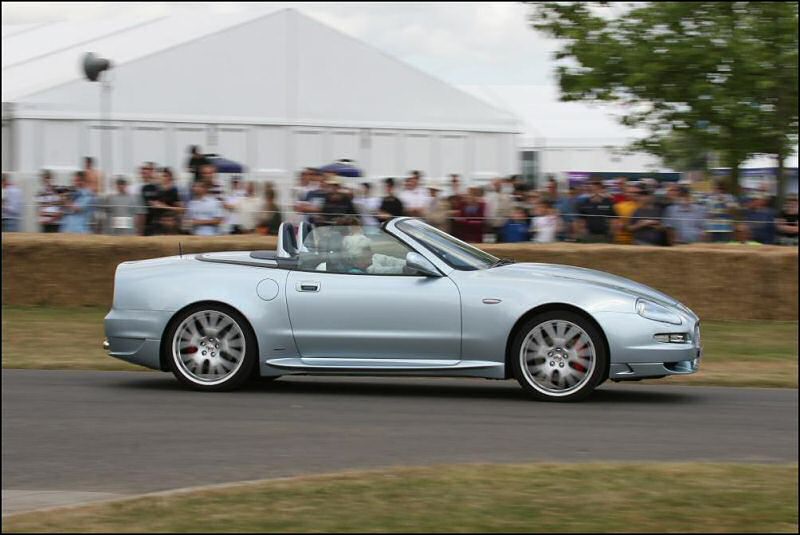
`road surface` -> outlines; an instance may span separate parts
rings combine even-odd
[[[606,383],[587,402],[564,404],[529,401],[515,381],[452,379],[337,377],[285,377],[273,382],[259,382],[233,393],[200,393],[183,390],[169,373],[17,370],[2,370],[2,472],[4,513],[109,497],[190,486],[359,468],[465,462],[584,461],[691,461],[798,462],[798,390]]]

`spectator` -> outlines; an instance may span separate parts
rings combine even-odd
[[[530,234],[528,217],[524,209],[520,207],[514,207],[511,211],[511,216],[505,223],[499,232],[500,237],[499,241],[505,243],[511,243],[526,242],[530,240]]]
[[[353,203],[361,217],[363,226],[378,226],[379,222],[376,216],[381,204],[381,198],[372,194],[372,186],[368,181],[361,184],[359,195],[353,199]]]
[[[552,243],[556,241],[557,235],[559,228],[559,217],[557,212],[554,207],[554,203],[548,198],[539,201],[535,206],[532,227],[535,243]]]
[[[558,183],[553,175],[548,175],[547,184],[546,182],[544,197],[553,203],[557,202],[559,197],[558,188]]]
[[[297,184],[291,188],[290,196],[291,200],[291,212],[288,217],[288,221],[296,225],[305,219],[304,212],[304,207],[306,196],[310,190],[313,175],[313,171],[309,168],[305,168],[297,175]]]
[[[193,177],[195,182],[201,179],[201,171],[203,166],[209,164],[210,162],[206,156],[202,154],[198,145],[192,145],[188,147],[190,155],[186,166],[187,170],[193,173]]]
[[[691,193],[686,186],[678,187],[677,200],[667,208],[664,214],[664,224],[669,234],[669,243],[686,244],[700,242],[703,238],[703,233],[705,225],[705,212],[703,208],[692,201]]]
[[[637,184],[625,182],[625,191],[620,195],[615,198],[623,199],[614,204],[614,212],[618,218],[612,219],[612,229],[614,232],[614,243],[628,245],[633,242],[633,237],[629,229],[631,222],[630,217],[635,213],[639,206],[640,188]]]
[[[428,215],[426,221],[429,224],[446,232],[449,232],[451,213],[451,208],[448,199],[443,195],[441,195],[441,188],[435,184],[431,184],[428,188],[430,196],[429,204],[426,211]]]
[[[161,186],[157,196],[153,202],[154,216],[157,228],[157,233],[162,234],[176,234],[180,232],[180,216],[183,210],[183,203],[174,179],[173,171],[168,167],[161,168]]]
[[[489,218],[488,222],[497,242],[501,242],[503,234],[500,232],[503,227],[510,216],[513,208],[513,200],[510,192],[506,191],[504,187],[504,180],[497,178],[492,181],[490,190],[485,196],[487,217]]]
[[[655,202],[653,191],[647,187],[641,187],[639,197],[639,205],[633,215],[633,221],[628,227],[632,234],[634,244],[641,245],[661,245],[665,243],[664,237],[664,228],[661,221],[661,212]]]
[[[768,196],[758,192],[750,201],[748,210],[745,211],[744,218],[748,225],[749,235],[752,240],[762,244],[774,244],[776,236],[775,216],[775,212],[769,205],[770,200]]]
[[[712,242],[726,242],[731,241],[734,237],[734,224],[733,213],[738,207],[737,203],[733,196],[727,193],[722,182],[718,182],[715,186],[715,191],[707,198],[706,211],[706,227],[705,231]]]
[[[326,185],[322,173],[315,169],[313,169],[309,178],[310,179],[307,193],[304,200],[299,206],[300,211],[305,212],[309,223],[314,224],[324,223],[324,219],[321,214],[324,203],[330,188]]]
[[[448,197],[452,198],[454,196],[461,196],[462,192],[461,191],[461,182],[460,175],[456,174],[450,174],[450,188],[449,192]]]
[[[224,199],[224,189],[218,178],[216,166],[210,163],[207,163],[201,166],[201,178],[207,185],[207,194],[222,202]]]
[[[485,204],[481,198],[482,189],[478,187],[469,187],[468,194],[464,197],[456,219],[458,223],[458,233],[456,237],[464,241],[475,243],[482,243],[485,220]]]
[[[621,203],[626,201],[628,196],[628,178],[624,176],[619,176],[614,179],[614,190],[612,193],[612,197],[614,205]]]
[[[86,182],[86,186],[92,191],[94,195],[98,195],[100,191],[105,189],[102,183],[102,175],[98,170],[94,168],[94,159],[88,156],[84,158],[84,167],[83,171]]]
[[[38,220],[44,233],[55,233],[59,232],[62,211],[61,206],[61,195],[58,190],[52,183],[52,173],[48,170],[43,170],[41,174],[42,184],[42,189],[37,193],[36,200],[38,208]]]
[[[83,171],[77,171],[74,176],[74,190],[67,194],[67,199],[63,208],[64,216],[62,217],[60,231],[66,233],[74,233],[87,234],[91,232],[90,223],[92,221],[93,207],[95,199],[93,192],[88,188]]]
[[[578,208],[577,198],[578,196],[578,189],[570,186],[567,195],[562,195],[556,203],[555,207],[558,212],[562,222],[558,235],[558,240],[563,241],[574,241],[575,237],[574,224]]]
[[[23,207],[23,201],[21,189],[13,184],[9,175],[3,172],[2,177],[2,232],[15,232],[19,231]]]
[[[256,231],[261,220],[270,215],[264,212],[267,210],[265,198],[257,194],[256,184],[252,181],[248,181],[245,186],[245,194],[236,206],[237,218],[242,233],[248,234]],[[270,190],[272,189],[271,183],[267,183],[264,188]],[[274,200],[274,190],[273,192],[273,202]],[[278,209],[279,217],[280,213]]]
[[[317,223],[327,225],[332,224],[334,219],[343,215],[358,215],[349,192],[343,188],[340,179],[334,174],[329,174],[326,180],[327,192],[321,211],[323,220]]]
[[[461,180],[459,174],[450,174],[450,191],[447,199],[450,207],[450,220],[449,225],[451,234],[455,235],[459,232],[458,228],[459,222],[455,219],[460,210],[464,197],[461,190]]]
[[[609,242],[610,230],[610,221],[614,214],[613,209],[613,200],[606,192],[604,184],[599,179],[591,182],[590,187],[591,193],[588,198],[579,205],[578,212],[581,216],[580,231],[581,240],[590,243]]]
[[[429,195],[420,184],[421,174],[419,171],[412,171],[410,176],[405,180],[405,189],[398,195],[403,204],[406,216],[425,218],[426,214],[426,209],[429,203]]]
[[[141,199],[141,206],[140,225],[143,235],[148,236],[156,234],[158,229],[157,224],[157,216],[159,211],[155,204],[158,200],[160,196],[160,188],[156,181],[154,174],[154,169],[149,161],[141,166],[140,170],[140,174],[143,184],[140,191]]]
[[[135,217],[139,210],[137,197],[128,192],[127,180],[123,177],[118,177],[115,182],[116,187],[116,191],[106,196],[103,206],[106,216],[108,233],[114,235],[131,235],[135,234]]]
[[[385,194],[381,201],[381,204],[378,212],[378,216],[379,221],[384,222],[394,217],[398,217],[404,215],[404,206],[402,201],[394,195],[395,182],[393,178],[386,178],[384,182]]]
[[[243,185],[241,179],[238,175],[234,175],[231,179],[231,191],[224,199],[223,206],[227,212],[226,220],[223,227],[226,233],[233,234],[242,234],[243,230],[239,218],[238,206],[241,201],[247,194],[246,190]]]
[[[798,200],[797,195],[789,195],[786,199],[783,207],[776,221],[776,227],[779,244],[798,246]]]
[[[266,235],[277,235],[280,226],[283,219],[277,200],[275,190],[271,183],[267,183],[265,189],[265,194],[263,206],[264,210],[263,216],[258,226],[259,233]]]
[[[216,198],[210,195],[208,182],[204,179],[194,183],[193,188],[193,197],[188,205],[187,214],[188,224],[192,230],[192,234],[206,236],[213,236],[219,234],[219,228],[223,221],[224,217],[224,211],[221,202]]]

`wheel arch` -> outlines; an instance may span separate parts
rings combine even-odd
[[[581,308],[571,304],[554,302],[541,305],[527,311],[517,320],[511,330],[507,339],[505,351],[505,379],[511,378],[511,349],[514,339],[522,325],[529,319],[539,314],[555,311],[568,311],[579,315],[594,325],[597,329],[601,336],[606,354],[610,360],[610,350],[607,337],[603,329],[593,316]],[[608,373],[606,369],[606,376],[603,380],[607,379]]]
[[[260,354],[258,346],[258,339],[252,325],[246,315],[236,307],[222,301],[210,300],[201,300],[186,305],[180,309],[174,312],[167,323],[162,333],[159,352],[159,364],[161,371],[170,371],[169,364],[169,350],[170,342],[166,335],[176,323],[178,319],[187,309],[201,305],[215,306],[229,309],[234,311],[242,317],[245,323],[244,327],[249,328],[253,336],[256,346],[256,355]]]

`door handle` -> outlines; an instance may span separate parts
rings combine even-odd
[[[300,292],[318,292],[320,289],[320,283],[317,281],[300,281],[296,283],[296,290]]]

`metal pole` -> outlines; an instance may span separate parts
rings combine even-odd
[[[110,147],[111,125],[111,84],[107,79],[101,82],[101,128],[102,132],[101,143],[101,150],[103,165],[105,169],[104,176],[103,193],[108,193],[112,191],[112,185],[113,165]]]

